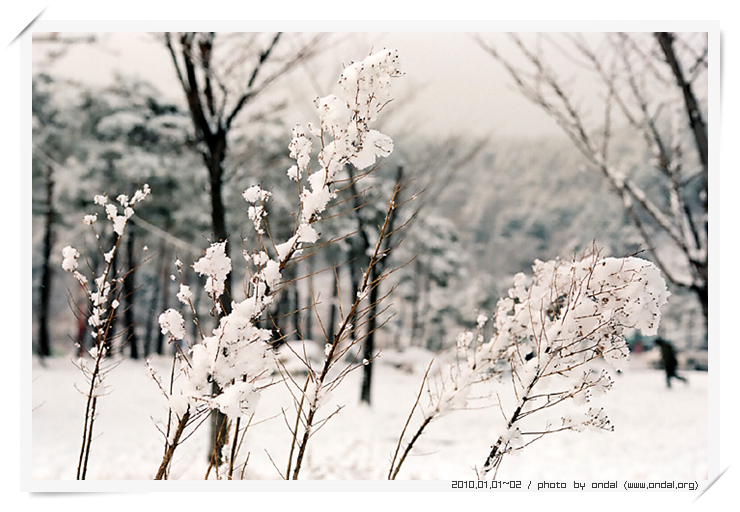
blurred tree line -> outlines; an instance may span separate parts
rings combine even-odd
[[[290,232],[297,197],[284,175],[291,164],[287,147],[292,127],[281,121],[285,98],[257,94],[265,87],[288,81],[286,65],[299,55],[302,66],[321,66],[301,53],[314,40],[285,41],[272,33],[257,39],[250,55],[228,52],[229,62],[209,60],[219,39],[207,34],[172,34],[162,43],[172,54],[184,93],[182,102],[163,102],[161,93],[144,81],[121,77],[107,87],[85,85],[40,72],[33,76],[33,200],[34,351],[41,356],[74,351],[74,343],[86,345],[84,300],[73,282],[60,277],[61,248],[70,243],[96,243],[79,219],[92,210],[94,194],[130,193],[146,182],[152,187],[152,200],[142,205],[115,264],[121,272],[132,272],[116,325],[122,352],[133,358],[168,352],[157,324],[157,315],[176,302],[175,259],[190,265],[212,241],[229,237],[232,260],[249,244],[247,210],[240,192],[257,182],[274,193],[268,212],[273,237],[278,241]],[[376,219],[390,190],[402,181],[408,203],[398,214],[397,224],[407,226],[395,239],[390,264],[399,267],[381,293],[396,289],[392,304],[371,330],[377,332],[373,348],[418,346],[436,350],[452,345],[458,329],[473,326],[478,311],[490,311],[513,273],[527,271],[531,261],[575,254],[588,249],[594,240],[612,255],[620,256],[648,250],[620,200],[600,176],[583,170],[588,159],[557,138],[537,140],[481,139],[470,135],[426,140],[407,132],[394,135],[396,150],[367,190],[345,190],[342,214],[330,217],[321,226],[325,240],[348,225],[360,235],[342,240],[306,258],[288,271],[301,282],[274,304],[270,315],[279,340],[322,340],[322,329],[330,330],[340,303],[352,296],[353,284],[377,233]],[[613,151],[647,193],[660,189],[660,179],[639,171],[642,164],[654,156],[642,149],[629,129],[614,126],[609,136]],[[686,345],[701,328],[700,312],[687,292],[676,286],[667,311],[666,334]],[[189,273],[196,301],[207,301],[199,280]],[[221,220],[217,220],[213,191],[220,190]],[[102,264],[89,249],[86,264],[95,269]],[[227,49],[240,41],[224,34]],[[653,242],[662,248],[671,245],[659,237]],[[238,69],[242,80],[226,81]],[[231,294],[241,294],[236,277]],[[70,309],[82,320],[73,324]],[[663,254],[664,260],[673,257],[669,247]],[[700,207],[699,198],[688,206]],[[335,274],[342,285],[333,286]]]

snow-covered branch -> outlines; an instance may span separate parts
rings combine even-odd
[[[117,197],[116,202],[110,201],[106,195],[96,195],[93,202],[102,207],[112,226],[114,234],[112,245],[107,251],[100,243],[100,235],[95,228],[98,218],[98,213],[85,215],[82,222],[91,227],[98,245],[98,249],[105,263],[103,272],[97,275],[93,268],[89,268],[90,276],[86,276],[78,270],[79,264],[80,252],[72,246],[65,246],[62,251],[62,269],[71,273],[84,291],[87,299],[89,312],[87,320],[94,341],[93,346],[87,353],[92,357],[92,364],[80,357],[76,363],[89,382],[86,404],[82,443],[77,471],[77,479],[85,479],[91,445],[97,401],[104,375],[107,369],[103,363],[103,358],[111,355],[113,348],[113,323],[123,289],[122,284],[127,275],[118,275],[114,267],[114,257],[123,237],[128,221],[134,214],[134,207],[151,193],[148,185],[144,185],[142,189],[136,191],[132,198],[122,194]]]

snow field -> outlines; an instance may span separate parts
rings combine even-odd
[[[614,389],[594,404],[604,408],[616,430],[612,432],[592,431],[550,434],[518,453],[506,457],[497,477],[538,480],[672,479],[701,480],[708,478],[708,376],[706,372],[685,372],[690,384],[677,383],[667,390],[662,372],[633,364],[633,369],[614,376]],[[359,404],[360,372],[352,372],[321,409],[324,418],[343,405],[342,410],[312,436],[301,476],[309,480],[332,479],[385,480],[398,437],[417,394],[426,365],[419,352],[402,368],[390,363],[404,358],[390,351],[376,361],[372,407]],[[163,438],[154,425],[167,417],[166,402],[142,362],[126,359],[106,376],[107,395],[100,397],[87,478],[107,480],[152,479],[163,454]],[[74,479],[80,447],[85,398],[77,389],[85,389],[84,377],[68,358],[56,358],[33,365],[32,432],[32,478],[38,480]],[[490,447],[500,433],[504,423],[498,406],[490,395],[491,384],[478,385],[472,390],[468,410],[453,411],[430,424],[401,470],[398,479],[474,479]],[[287,461],[290,437],[285,421],[295,421],[290,395],[281,382],[264,390],[242,448],[240,461],[249,453],[244,479],[280,479],[273,463],[284,472]],[[207,468],[208,427],[206,423],[177,450],[170,479],[202,479]],[[151,364],[166,382],[170,366],[169,358],[155,358]],[[412,435],[418,423],[417,414],[406,436]]]

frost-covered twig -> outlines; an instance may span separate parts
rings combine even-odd
[[[90,452],[97,401],[105,372],[109,369],[103,362],[103,358],[110,355],[112,350],[112,327],[123,288],[122,284],[128,274],[116,275],[113,266],[114,257],[122,239],[126,225],[134,212],[134,206],[149,195],[150,190],[147,184],[130,198],[125,195],[120,195],[115,199],[123,210],[120,214],[118,206],[104,195],[95,195],[94,202],[103,208],[112,225],[115,236],[111,247],[107,252],[99,243],[100,236],[95,229],[97,214],[84,215],[83,223],[90,226],[95,236],[100,253],[106,263],[102,274],[96,276],[94,269],[89,268],[95,288],[90,287],[90,280],[78,270],[80,253],[73,246],[66,246],[62,251],[63,259],[62,268],[73,275],[84,291],[91,311],[86,322],[90,325],[94,346],[87,352],[94,359],[91,366],[81,356],[76,363],[89,382],[86,404],[82,440],[76,476],[78,480],[85,479]]]

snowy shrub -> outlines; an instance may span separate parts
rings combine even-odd
[[[265,240],[266,207],[272,193],[255,184],[241,194],[247,205],[247,216],[253,227],[259,249],[254,252],[244,251],[244,260],[248,267],[245,299],[239,302],[223,296],[225,282],[232,269],[232,262],[225,252],[226,240],[213,243],[191,268],[206,279],[204,289],[214,302],[213,310],[218,316],[218,326],[210,333],[202,333],[199,340],[185,340],[190,350],[179,354],[184,384],[176,391],[166,391],[171,409],[177,416],[179,424],[167,441],[168,448],[156,478],[165,478],[170,461],[185,426],[196,417],[215,409],[221,410],[235,426],[234,441],[238,437],[239,419],[253,415],[262,388],[271,383],[267,378],[276,364],[271,347],[273,332],[258,325],[282,285],[282,273],[290,263],[301,255],[304,248],[317,242],[321,236],[314,226],[336,195],[334,185],[346,165],[352,165],[360,170],[372,166],[377,158],[389,155],[394,145],[390,138],[369,127],[389,99],[389,79],[399,75],[397,54],[388,50],[382,50],[346,68],[339,79],[340,93],[315,100],[320,125],[294,126],[288,148],[295,163],[287,172],[288,178],[301,184],[296,222],[291,237],[281,243]],[[307,359],[308,379],[305,385],[299,387],[309,411],[304,421],[305,434],[303,441],[295,430],[293,440],[297,456],[294,473],[297,477],[309,433],[322,396],[332,384],[325,380],[328,368],[340,358],[338,346],[352,328],[346,321],[335,338],[327,341],[323,372],[316,372]],[[186,338],[182,314],[170,308],[159,316],[161,330],[175,342]],[[197,324],[198,316],[183,283],[178,299],[189,306]],[[359,293],[365,294],[374,285],[366,278]],[[316,167],[311,170],[314,146],[320,148],[315,158]],[[380,255],[376,253],[370,263],[379,261]],[[228,308],[224,308],[223,300],[232,300]],[[211,382],[218,384],[215,394]],[[297,414],[305,415],[301,405]],[[351,310],[355,313],[359,298]],[[229,477],[233,468],[232,456]],[[177,270],[182,275],[181,264]]]
[[[516,275],[508,297],[499,300],[495,320],[495,333],[485,355],[493,362],[504,361],[507,365],[515,403],[513,412],[506,418],[506,429],[493,446],[481,470],[483,476],[498,469],[504,454],[521,448],[549,433],[590,428],[609,430],[614,429],[602,409],[591,403],[592,398],[611,389],[613,382],[609,374],[609,368],[620,370],[629,353],[624,334],[625,329],[637,329],[645,335],[655,335],[658,330],[662,306],[666,304],[669,293],[661,273],[653,263],[636,257],[599,259],[596,253],[579,261],[569,262],[558,260],[535,263],[531,280],[522,274]],[[582,405],[583,409],[560,417],[547,416],[551,408],[566,402]],[[523,420],[535,414],[542,420],[535,428]]]
[[[128,221],[134,213],[134,207],[148,196],[150,192],[149,186],[145,185],[130,198],[125,195],[119,195],[114,203],[104,195],[96,195],[93,202],[103,208],[115,234],[111,247],[106,251],[100,243],[100,234],[96,228],[97,214],[85,215],[82,222],[90,227],[93,232],[105,264],[101,273],[96,274],[95,269],[89,267],[89,277],[78,270],[80,252],[72,246],[65,246],[62,251],[62,269],[71,273],[84,291],[88,302],[88,311],[87,322],[90,328],[94,346],[87,351],[92,358],[92,363],[80,357],[76,363],[89,382],[83,434],[82,445],[76,479],[85,479],[92,437],[97,398],[101,393],[103,379],[108,368],[103,361],[103,357],[111,355],[113,347],[113,337],[112,326],[123,290],[122,284],[127,274],[120,274],[113,266],[114,256],[119,247]]]
[[[521,449],[547,434],[569,430],[580,431],[589,428],[608,430],[613,428],[603,410],[591,402],[597,396],[610,390],[613,382],[608,369],[621,369],[629,354],[624,335],[625,329],[636,329],[647,335],[656,335],[660,320],[660,310],[669,295],[665,282],[656,266],[650,262],[636,257],[618,258],[601,258],[595,253],[577,261],[556,260],[535,262],[532,277],[517,273],[507,296],[499,300],[493,321],[494,334],[485,342],[482,329],[488,320],[484,315],[478,316],[478,332],[463,332],[457,339],[457,357],[454,363],[439,371],[434,379],[425,378],[429,403],[422,411],[422,425],[417,434],[433,420],[452,410],[465,408],[468,390],[475,384],[486,380],[493,384],[505,422],[505,431],[499,435],[478,474],[483,478],[493,471],[494,477],[504,455]],[[568,403],[574,407],[559,416],[551,410],[563,411]],[[394,478],[406,454],[390,472]],[[418,435],[406,447],[407,454]]]

